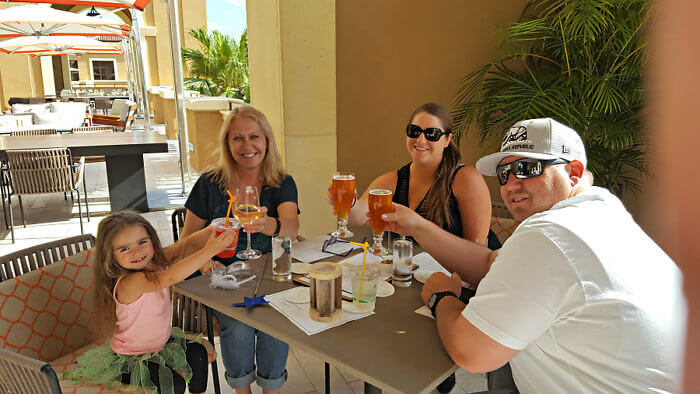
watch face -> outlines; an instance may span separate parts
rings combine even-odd
[[[433,293],[435,294],[432,294],[430,298],[429,297],[428,306],[430,308],[432,308],[437,298],[437,294]]]

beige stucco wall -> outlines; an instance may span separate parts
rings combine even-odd
[[[127,65],[123,55],[87,55],[85,56],[69,56],[67,60],[77,60],[78,62],[79,76],[81,81],[93,80],[93,75],[91,71],[91,65],[90,67],[91,60],[116,60],[116,81],[127,81]],[[67,66],[67,61],[63,66]]]
[[[428,2],[420,0],[356,0],[337,2],[337,49],[338,169],[356,172],[358,191],[362,192],[374,178],[383,173],[396,169],[410,160],[405,143],[405,126],[413,109],[427,101],[434,101],[450,107],[455,97],[459,79],[472,70],[496,58],[498,54],[496,26],[505,26],[516,20],[522,11],[526,1],[483,2],[454,0],[439,0]],[[471,136],[462,140],[461,149],[464,162],[473,166],[481,151],[476,139]],[[495,187],[491,187],[493,199],[500,199]],[[490,180],[489,185],[498,184]]]
[[[270,0],[266,1],[247,1],[247,7],[251,88],[251,104],[264,112],[272,125],[277,143],[280,147],[288,171],[294,178],[298,187],[301,227],[299,232],[307,238],[332,231],[335,221],[326,202],[326,189],[336,166],[336,124],[335,5],[334,1],[292,0]]]

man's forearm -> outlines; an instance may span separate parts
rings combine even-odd
[[[457,272],[462,279],[475,288],[488,271],[490,266],[489,261],[490,250],[486,247],[464,239],[447,232],[430,221],[425,220],[421,222],[421,227],[412,235],[422,248],[437,260],[442,265],[451,272]]]

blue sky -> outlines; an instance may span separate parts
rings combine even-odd
[[[238,41],[241,35],[246,28],[246,0],[206,0],[207,20],[207,26],[209,31],[218,30],[224,33],[232,36]]]

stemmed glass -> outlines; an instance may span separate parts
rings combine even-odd
[[[385,256],[388,254],[388,250],[382,246],[383,236],[386,226],[386,222],[380,218],[382,214],[393,212],[392,203],[393,191],[386,189],[371,188],[369,192],[368,204],[371,224],[374,236],[374,241],[371,249],[373,254],[379,256]]]
[[[331,197],[338,220],[338,229],[330,235],[340,238],[349,238],[354,235],[347,227],[348,216],[355,199],[355,186],[356,180],[353,172],[338,172],[333,175],[331,187]]]
[[[249,224],[253,221],[259,219],[261,215],[259,207],[259,197],[257,187],[253,186],[244,186],[236,189],[235,209],[234,214],[235,218],[245,225]],[[239,252],[236,256],[241,259],[245,260],[258,258],[263,254],[259,251],[251,248],[251,237],[250,233],[247,233],[247,249]]]

